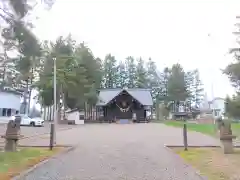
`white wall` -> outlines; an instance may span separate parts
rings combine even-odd
[[[83,112],[73,111],[75,112],[67,113],[66,114],[67,120],[73,121],[74,119],[75,123],[75,124],[79,125],[80,124],[84,124],[84,120],[80,120],[79,118],[81,118],[78,116],[83,115],[84,115],[84,112]]]
[[[5,92],[0,92],[0,108],[3,108],[14,109],[19,111],[20,110],[21,102],[21,97],[22,96],[11,93]]]
[[[78,111],[74,111],[76,112],[66,113],[67,119],[68,120],[78,120],[79,118],[79,112]]]
[[[220,109],[220,114],[224,113],[225,111],[225,100],[223,99],[217,98],[213,100],[210,106],[210,108],[213,110],[215,110],[218,109],[216,110]]]
[[[0,116],[0,124],[7,124],[11,119],[11,117],[6,117]]]

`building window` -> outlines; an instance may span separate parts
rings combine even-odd
[[[220,110],[216,109],[218,110],[214,110],[214,116],[219,116],[220,114]]]
[[[7,109],[7,115],[9,118],[12,114],[11,113],[12,110],[11,109]]]
[[[2,110],[2,116],[6,116],[7,112],[7,110],[8,109],[4,108]]]
[[[12,115],[12,109],[3,108],[2,110],[1,108],[0,114],[1,112],[0,116],[8,116],[8,117]]]

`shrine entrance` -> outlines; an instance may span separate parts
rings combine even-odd
[[[125,90],[123,90],[115,97],[104,107],[105,111],[104,112],[104,116],[108,118],[108,120],[113,121],[127,120],[129,121],[133,120],[133,116],[135,116],[135,119],[145,119],[146,117],[146,115],[145,110],[143,105],[129,93]]]

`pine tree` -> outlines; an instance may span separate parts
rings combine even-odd
[[[203,85],[200,79],[200,75],[198,70],[195,70],[194,73],[194,82],[193,86],[194,90],[194,101],[196,106],[199,107],[200,107],[200,105],[203,99],[204,93],[203,95],[204,88],[203,90]]]
[[[171,100],[176,101],[184,101],[189,97],[189,93],[187,87],[187,85],[185,79],[185,74],[183,69],[180,64],[174,64],[171,69],[171,73],[169,77],[168,84],[168,95],[170,102]]]
[[[144,66],[144,62],[142,58],[140,58],[137,60],[136,73],[136,87],[139,88],[146,88],[147,86],[147,76],[146,78],[147,73],[146,70]]]
[[[166,66],[161,74],[160,72],[160,87],[158,93],[158,100],[160,101],[164,101],[166,103],[168,100],[168,81],[170,74],[171,73],[169,68],[167,67]]]
[[[154,103],[156,102],[156,99],[158,95],[158,93],[160,90],[160,79],[157,72],[157,67],[155,62],[150,58],[149,59],[147,63],[147,83],[148,81],[147,86],[150,90],[151,88],[151,91]]]
[[[115,58],[115,57],[110,54],[107,54],[105,58],[103,64],[103,87],[106,88],[116,88],[117,84],[117,68],[118,70],[117,66],[117,62]]]
[[[125,61],[126,65],[127,79],[127,84],[128,88],[133,88],[137,86],[135,86],[136,84],[136,66],[134,58],[131,56],[130,56],[126,58],[126,63]]]
[[[127,75],[127,74],[124,62],[120,61],[117,70],[118,68],[117,82],[116,84],[117,88],[123,88],[127,86],[127,81],[126,83]]]

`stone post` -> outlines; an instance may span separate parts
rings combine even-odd
[[[219,124],[218,125],[220,132],[220,140],[222,144],[222,149],[223,147],[224,154],[230,154],[234,152],[233,145],[233,139],[237,138],[235,137],[237,136],[232,135],[231,125],[231,121],[227,120],[221,120],[223,121],[218,121]]]
[[[21,117],[16,115],[15,120],[10,120],[7,125],[7,129],[5,135],[4,135],[1,137],[5,139],[5,151],[9,152],[13,152],[17,150],[18,142],[18,141],[20,138],[21,137],[20,133],[20,129]]]

